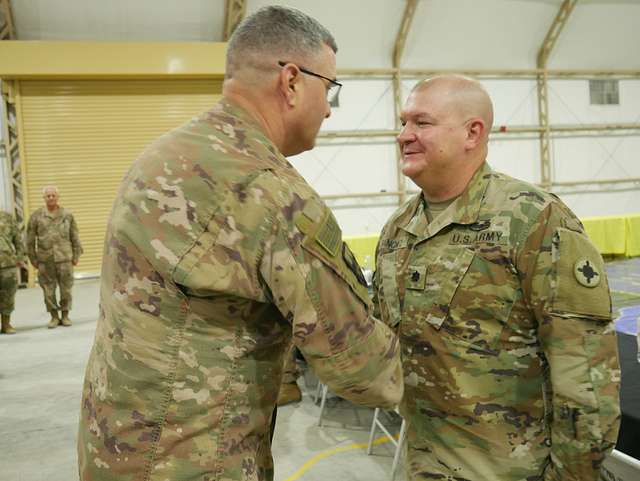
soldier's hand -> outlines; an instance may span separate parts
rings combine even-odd
[[[33,267],[36,269],[38,269],[38,263],[36,262],[32,262]]]
[[[16,264],[17,267],[20,268],[24,268],[22,269],[26,268],[26,266],[24,262],[20,261],[19,260]]]
[[[77,258],[76,260],[73,260],[72,263],[73,266],[77,266],[78,262]]]

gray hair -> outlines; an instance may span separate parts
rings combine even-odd
[[[53,185],[48,185],[44,187],[43,186],[42,193],[45,196],[48,191],[53,191],[57,194],[59,194],[59,192],[57,186]]]
[[[265,59],[270,59],[274,57],[281,61],[298,61],[312,57],[320,51],[325,44],[337,53],[337,45],[331,33],[323,26],[313,18],[296,9],[279,6],[268,6],[260,9],[241,22],[234,32],[229,41],[226,59],[226,77],[230,78],[245,65],[251,67],[260,68]]]

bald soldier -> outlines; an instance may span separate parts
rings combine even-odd
[[[370,315],[370,302],[359,268],[330,210],[285,158],[313,148],[322,121],[330,115],[329,101],[340,84],[335,81],[336,44],[328,30],[300,11],[282,7],[265,7],[241,22],[229,42],[222,99],[214,108],[154,141],[134,163],[119,190],[107,228],[101,290],[100,316],[85,378],[78,441],[80,479],[84,481],[175,480],[271,480],[274,474],[270,446],[270,425],[281,380],[284,356],[292,339],[321,380],[346,399],[369,406],[394,406],[402,396],[402,378],[398,340],[387,326]]]
[[[27,230],[27,250],[30,261],[38,273],[38,281],[43,291],[46,308],[51,317],[47,327],[54,328],[61,324],[70,327],[72,323],[68,315],[72,305],[73,268],[78,262],[83,250],[80,242],[78,229],[73,214],[59,205],[59,193],[56,186],[46,186],[43,190],[43,198],[46,205],[34,211],[29,219]],[[56,289],[60,290],[59,303],[56,297]]]
[[[402,172],[422,189],[393,215],[383,229],[376,252],[375,301],[383,320],[399,331],[406,388],[400,411],[408,423],[408,472],[410,480],[503,481],[597,481],[603,457],[615,446],[619,424],[618,387],[620,376],[608,285],[601,256],[587,237],[579,220],[557,197],[534,186],[492,170],[486,161],[493,116],[490,97],[478,82],[464,77],[442,76],[416,84],[401,113],[402,129],[397,139],[402,153]]]

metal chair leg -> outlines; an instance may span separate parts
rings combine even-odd
[[[323,384],[322,387],[322,396],[321,401],[319,418],[318,422],[318,426],[321,426],[325,407],[328,390],[328,386]]]
[[[391,481],[394,481],[397,468],[399,463],[400,457],[402,450],[403,443],[406,432],[406,421],[403,419],[401,426],[399,435],[393,460],[392,464],[391,473]]]
[[[373,446],[373,441],[374,439],[377,426],[377,422],[379,411],[380,413],[380,408],[375,408],[374,415],[371,427],[370,432],[367,449],[367,455],[371,455]]]
[[[315,394],[313,400],[314,404],[318,404],[318,400],[320,399],[320,396],[323,384],[322,383],[319,379],[316,387]]]

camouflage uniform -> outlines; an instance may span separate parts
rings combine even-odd
[[[260,129],[256,121],[229,100],[222,100],[215,108],[155,141],[132,166],[120,189],[108,223],[102,277],[100,314],[95,340],[86,371],[78,443],[81,480],[265,480],[273,477],[269,429],[282,374],[283,358],[292,339],[322,380],[343,397],[367,405],[391,406],[400,401],[403,386],[398,341],[389,328],[369,315],[370,302],[365,288],[356,277],[358,267],[329,209]]]
[[[285,355],[284,362],[282,381],[283,384],[294,383],[296,382],[301,373],[296,359],[296,348],[293,342]]]
[[[406,389],[400,411],[408,423],[408,470],[410,479],[519,481],[526,480],[583,481],[596,480],[603,456],[615,446],[619,424],[619,369],[608,285],[601,256],[586,236],[580,222],[558,198],[523,182],[495,172],[486,163],[476,172],[464,192],[435,221],[428,223],[422,196],[417,195],[395,213],[384,228],[377,249],[374,302],[384,321],[399,329]]]
[[[59,310],[70,311],[72,302],[73,264],[77,262],[82,252],[77,226],[72,214],[59,206],[54,212],[49,212],[45,206],[33,212],[29,220],[27,231],[27,247],[29,259],[38,269],[38,279],[44,293],[46,309],[50,312]],[[56,286],[60,287],[60,301],[59,306],[56,300]]]
[[[10,315],[14,309],[14,304],[18,283],[16,268],[17,262],[24,262],[24,249],[20,231],[12,215],[6,212],[0,211],[0,314],[5,315]]]

